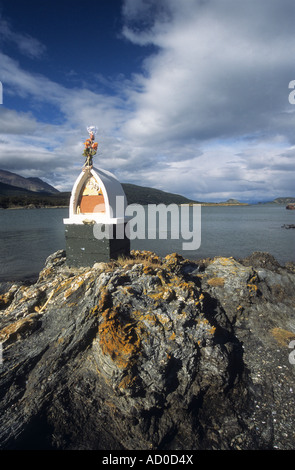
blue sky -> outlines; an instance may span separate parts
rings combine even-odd
[[[241,201],[265,201],[281,196],[295,196],[294,182],[295,134],[295,105],[289,102],[289,82],[295,79],[295,4],[293,0],[92,0],[0,0],[0,80],[3,86],[3,102],[0,106],[0,168],[26,176],[38,176],[61,190],[70,190],[84,162],[82,155],[87,125],[98,126],[97,138],[99,146],[94,165],[112,171],[121,181],[152,187],[181,194],[199,201],[219,201],[235,198]]]

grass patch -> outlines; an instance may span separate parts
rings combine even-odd
[[[220,277],[214,277],[212,278],[207,281],[210,286],[215,287],[223,287],[224,285],[224,278]]]
[[[271,334],[280,346],[288,346],[288,345],[292,339],[295,339],[295,333],[281,328],[273,328],[270,332]]]

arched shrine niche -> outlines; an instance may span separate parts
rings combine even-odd
[[[78,196],[76,210],[76,214],[102,213],[104,213],[106,209],[104,195],[100,184],[98,180],[91,174],[90,174],[83,185]]]
[[[105,170],[92,167],[81,172],[74,184],[71,194],[69,210],[69,218],[64,220],[64,224],[83,224],[85,220],[91,219],[96,223],[123,223],[125,220],[125,211],[127,204],[126,196],[122,186],[116,177],[111,173]]]

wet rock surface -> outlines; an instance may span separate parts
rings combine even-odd
[[[195,261],[187,260],[174,253],[163,258],[149,252],[132,252],[130,258],[106,263],[97,263],[91,268],[70,269],[66,264],[65,252],[59,251],[50,256],[35,283],[6,285],[0,292],[0,340],[2,344],[2,363],[0,369],[0,449],[120,449],[135,450],[168,449],[172,450],[223,449],[293,449],[295,445],[294,414],[295,366],[290,359],[290,345],[295,338],[295,323],[294,264],[282,267],[269,254],[255,253],[247,259],[218,258]]]

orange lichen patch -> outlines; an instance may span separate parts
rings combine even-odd
[[[106,308],[110,306],[110,295],[108,289],[105,287],[104,287],[101,292],[100,299],[99,297],[98,307],[100,311],[104,311]]]
[[[13,323],[3,328],[0,332],[0,341],[3,342],[7,341],[8,339],[13,340],[18,339],[19,336],[28,331],[32,330],[34,327],[36,323],[36,314],[32,314],[28,316],[20,319]]]
[[[132,321],[124,324],[121,316],[119,307],[106,309],[102,314],[103,321],[100,323],[98,332],[99,336],[100,346],[103,354],[110,356],[119,368],[127,368],[132,362],[132,360],[140,350],[141,341],[140,338],[140,333],[137,329],[137,323]]]
[[[156,292],[146,294],[149,296],[149,297],[155,301],[156,301],[156,304],[160,303],[158,301],[162,300],[166,302],[168,302],[174,299],[175,297],[175,292],[173,289],[166,286],[157,286]]]
[[[153,266],[145,265],[143,268],[143,273],[149,275],[154,274],[155,270]]]
[[[133,375],[128,373],[127,375],[123,377],[123,378],[119,384],[119,388],[126,389],[132,387],[132,386],[136,381],[137,376],[131,376]]]
[[[175,266],[179,264],[181,264],[179,263],[186,260],[182,256],[177,253],[172,253],[165,256],[164,261],[164,263],[170,267]]]
[[[235,262],[233,258],[231,256],[230,258],[224,257],[216,257],[213,262],[218,261],[221,265],[226,266],[233,265]]]
[[[217,328],[210,324],[208,320],[202,317],[199,317],[197,320],[197,324],[199,328],[206,331],[210,335],[214,335],[216,329]]]
[[[183,281],[179,276],[175,275],[170,275],[170,273],[165,270],[159,270],[157,273],[158,278],[161,280],[161,285],[156,286],[156,290],[158,294],[158,298],[162,298],[163,300],[170,301],[177,297],[179,298],[182,297],[185,299],[190,298],[195,298],[198,291],[196,286],[194,282],[190,281]],[[155,297],[157,294],[154,294]]]
[[[49,268],[45,268],[40,272],[39,276],[39,280],[47,279],[49,277],[54,273],[54,271],[53,267],[47,267]]]
[[[0,295],[0,309],[6,308],[11,302],[13,298],[13,297],[10,292],[7,292],[7,293]]]
[[[169,284],[174,284],[175,279],[170,276],[164,269],[161,269],[157,271],[157,276],[160,280],[162,285],[165,286]]]
[[[173,332],[170,337],[169,340],[175,340],[176,336],[176,334],[177,333]]]
[[[224,278],[220,277],[214,277],[212,278],[207,281],[210,286],[215,287],[223,287],[224,285]]]
[[[250,293],[255,294],[253,293],[257,292],[258,289],[256,285],[254,284],[250,285],[252,284],[248,284],[247,287],[249,288],[250,292]]]
[[[126,269],[131,269],[129,268],[135,265],[141,265],[143,270],[144,274],[153,274],[156,268],[160,267],[162,264],[160,259],[157,255],[152,252],[146,251],[132,250],[129,257],[123,256],[119,256],[118,259],[108,263],[110,267],[115,268],[120,266]]]
[[[289,342],[294,339],[295,339],[295,333],[281,328],[273,328],[270,332],[271,334],[280,346],[288,346]]]
[[[249,289],[250,295],[255,295],[258,289],[257,285],[254,283],[257,282],[257,277],[255,274],[249,281],[247,285],[248,289]]]
[[[186,282],[186,281],[181,282],[177,281],[179,282],[175,285],[177,285],[179,289],[183,290],[187,292],[192,296],[196,293],[196,287],[193,281]]]
[[[169,262],[170,261],[178,260],[181,259],[182,261],[183,257],[175,252],[170,254],[169,254],[165,256],[164,260]]]
[[[26,300],[36,297],[38,290],[34,290],[33,288],[29,287],[22,286],[19,290],[19,294],[22,294],[22,296],[19,300],[18,303],[19,305],[24,303],[28,301]]]
[[[161,260],[160,257],[153,252],[146,250],[142,251],[138,250],[132,250],[131,253],[130,252],[132,258],[138,260],[147,260],[147,261],[159,264],[161,264]]]
[[[183,309],[180,313],[181,316],[186,317],[187,315],[186,311],[184,310]]]
[[[167,325],[165,324],[170,323],[171,320],[170,319],[167,315],[161,314],[157,314],[157,318],[162,325]]]
[[[216,330],[216,327],[212,326],[211,327],[209,330],[209,332],[211,335],[215,335],[214,334]]]
[[[56,293],[57,293],[71,285],[72,281],[73,281],[73,277],[71,277],[66,279],[62,281],[61,281],[56,289]]]
[[[138,323],[142,323],[144,324],[146,322],[153,324],[160,324],[160,322],[158,317],[159,316],[151,312],[132,311],[134,317]]]
[[[98,305],[95,305],[90,311],[90,315],[94,315],[95,316],[100,310]]]
[[[69,280],[65,281],[65,284],[61,287],[65,287],[67,285],[68,281],[71,281],[70,284],[69,288],[64,292],[64,298],[67,299],[73,294],[78,291],[84,285],[86,281],[89,281],[89,279],[92,275],[91,271],[87,272],[82,274],[84,275],[79,275],[74,277]],[[93,278],[92,281],[94,280]]]

